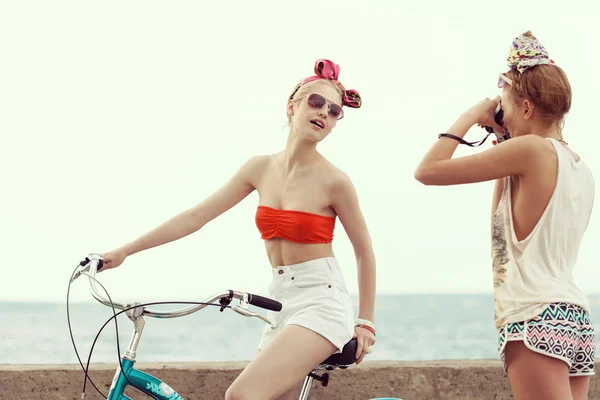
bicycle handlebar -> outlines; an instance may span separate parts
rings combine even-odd
[[[248,293],[248,302],[254,306],[273,311],[278,312],[282,310],[282,304],[272,299],[261,296],[254,294]]]
[[[173,311],[164,311],[154,310],[141,306],[142,312],[138,315],[143,315],[156,318],[175,318],[191,314],[204,308],[208,305],[218,300],[223,307],[228,306],[230,301],[234,298],[240,300],[240,305],[231,305],[231,309],[242,315],[250,317],[256,317],[271,325],[275,325],[272,322],[263,316],[252,312],[247,309],[247,304],[251,304],[257,307],[277,312],[282,309],[281,303],[271,299],[257,295],[245,292],[231,290],[227,290],[218,293],[206,299],[199,304]],[[134,305],[124,305],[107,299],[101,294],[96,285],[96,280],[95,276],[98,270],[103,264],[103,260],[101,256],[97,254],[91,254],[79,263],[81,268],[76,271],[71,280],[71,283],[81,275],[87,275],[90,285],[90,291],[93,297],[99,302],[107,306],[122,310],[127,310],[133,308],[138,308]]]

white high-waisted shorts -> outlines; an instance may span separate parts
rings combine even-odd
[[[352,339],[354,328],[354,316],[352,303],[339,265],[334,257],[328,257],[311,260],[297,264],[273,268],[273,279],[268,288],[269,296],[282,304],[282,310],[278,312],[267,311],[267,317],[278,325],[275,329],[266,326],[258,346],[259,351],[264,349],[285,326],[291,324],[302,326],[315,332],[324,337],[337,347],[336,353],[340,353],[345,344]]]

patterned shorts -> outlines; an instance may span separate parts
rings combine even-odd
[[[498,353],[506,371],[506,364],[504,352],[507,341],[522,341],[530,350],[559,359],[567,363],[569,367],[569,376],[589,376],[595,374],[594,362],[596,346],[594,328],[587,312],[578,306],[566,303],[553,303],[540,314],[528,320],[504,325],[499,331]]]

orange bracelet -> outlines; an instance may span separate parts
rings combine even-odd
[[[375,335],[376,335],[376,333],[375,329],[367,325],[358,325],[358,327],[360,327],[369,331]]]

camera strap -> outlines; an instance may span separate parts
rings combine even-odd
[[[461,138],[452,134],[446,133],[442,133],[438,135],[438,139],[443,137],[452,139],[456,140],[461,144],[468,145],[466,146],[473,147],[477,147],[482,145],[486,140],[486,139],[494,132],[490,133],[481,140],[480,141],[468,142]]]

